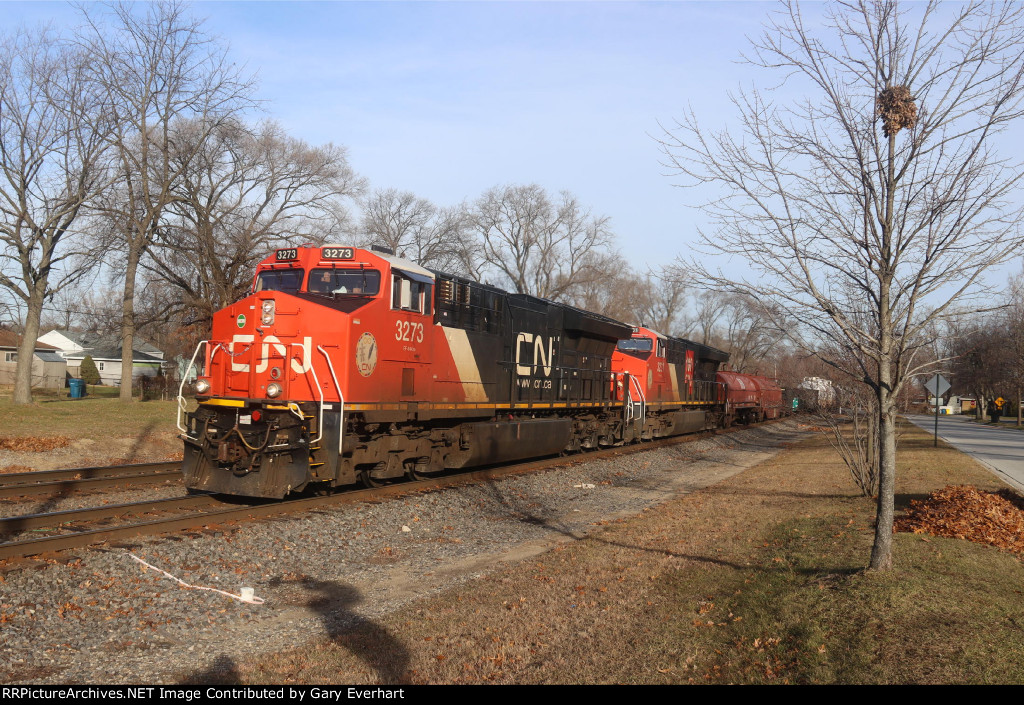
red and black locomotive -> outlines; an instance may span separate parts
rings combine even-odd
[[[212,339],[201,343],[192,359],[203,363],[195,387],[198,409],[178,416],[185,447],[183,468],[187,488],[245,496],[282,497],[293,491],[430,475],[450,469],[613,445],[718,426],[727,421],[727,388],[714,377],[727,354],[709,347],[631,327],[601,315],[430,270],[385,252],[330,245],[279,249],[258,266],[251,295],[214,314]]]

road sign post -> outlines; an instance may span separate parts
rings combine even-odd
[[[950,383],[940,375],[937,374],[924,384],[926,390],[930,392],[935,400],[934,446],[937,447],[937,437],[939,410],[940,399],[943,394],[950,389]]]

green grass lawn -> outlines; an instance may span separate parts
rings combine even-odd
[[[172,401],[154,401],[123,403],[117,399],[118,389],[114,387],[90,386],[86,397],[79,399],[68,399],[66,390],[60,390],[60,397],[53,389],[34,393],[35,403],[28,405],[13,404],[9,388],[6,393],[0,392],[0,437],[32,436],[36,437],[65,436],[72,438],[120,438],[137,437],[144,433],[176,434],[175,419],[176,404]]]

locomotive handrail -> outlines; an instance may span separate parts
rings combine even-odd
[[[176,425],[181,432],[187,434],[188,432],[186,427],[182,425],[182,412],[184,412],[187,402],[183,396],[183,392],[184,386],[188,378],[188,375],[194,365],[196,357],[201,347],[211,341],[203,340],[198,343],[188,366],[183,373],[178,393],[177,400]]]
[[[627,372],[620,373],[625,382],[622,401],[621,399],[625,421],[628,424],[632,419],[632,410],[630,393],[631,383],[633,376],[631,373]]]
[[[340,413],[339,436],[338,448],[339,458],[343,453],[343,444],[345,428],[344,413],[344,408],[345,400],[335,373],[331,359],[329,355],[322,346],[318,345],[317,348],[325,357],[340,401]]]
[[[324,398],[323,391],[315,371],[315,367],[312,363],[312,360],[309,360],[309,367],[307,372],[312,374],[316,387],[320,397],[318,417],[318,436],[310,441],[310,445],[314,444],[320,441],[323,435],[323,416]],[[291,343],[290,346],[299,346],[301,351],[303,345],[300,343]]]
[[[636,376],[628,373],[625,374],[631,387],[635,388],[639,399],[639,403],[641,407],[641,424],[645,423],[646,414],[645,413],[645,406],[646,400],[639,382]],[[632,395],[630,393],[624,401],[625,408],[628,410],[628,417],[625,421],[628,423],[636,418],[633,411],[635,403],[632,399]]]
[[[213,372],[213,361],[218,351],[223,350],[230,357],[235,357],[236,355],[226,348],[222,342],[218,341],[209,352],[208,359],[209,368],[208,372],[211,377]],[[227,387],[227,377],[231,363],[221,366],[219,376],[219,388],[224,389]]]

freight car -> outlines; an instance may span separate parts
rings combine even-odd
[[[201,362],[202,372],[194,383],[198,409],[185,413],[184,382],[179,392],[179,425],[184,443],[183,471],[187,488],[237,495],[278,498],[295,491],[427,476],[451,469],[614,445],[721,425],[725,419],[727,387],[714,377],[726,353],[627,325],[601,315],[424,268],[387,252],[330,245],[280,248],[257,266],[251,295],[214,314],[212,339],[199,343],[191,363]]]
[[[727,387],[723,426],[729,426],[735,423],[755,423],[768,419],[778,419],[783,413],[783,391],[774,380],[767,377],[720,370],[716,374],[716,379]]]

